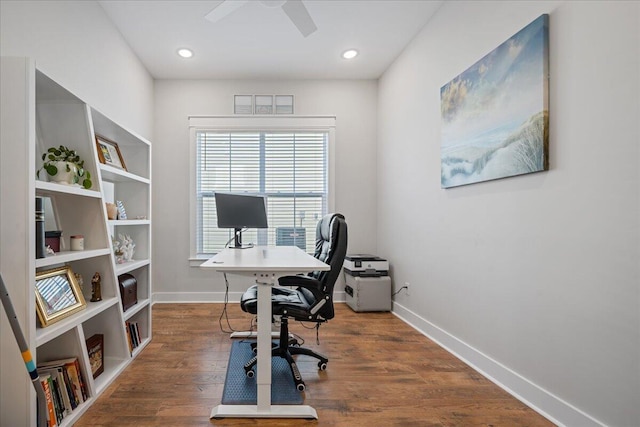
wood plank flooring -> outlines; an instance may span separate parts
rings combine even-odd
[[[313,358],[299,357],[299,366],[306,384],[305,403],[313,406],[318,412],[319,420],[254,420],[238,419],[208,420],[212,407],[220,403],[232,340],[220,330],[218,320],[222,312],[223,304],[156,304],[153,308],[153,340],[79,420],[75,426],[165,426],[178,427],[255,425],[274,426],[551,426],[551,423],[390,313],[354,313],[346,304],[336,304],[336,318],[320,328],[320,345],[316,344],[315,329],[307,330],[295,321],[290,324],[291,331],[306,339],[305,345],[329,356],[328,370],[320,372]],[[238,304],[228,304],[230,324],[237,330],[248,330],[252,317],[241,311]]]

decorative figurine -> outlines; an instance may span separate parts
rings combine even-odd
[[[112,238],[114,253],[116,257],[116,263],[121,264],[132,261],[134,253],[135,246],[136,246],[132,239],[129,235],[125,235],[119,234],[119,241]]]
[[[101,279],[100,275],[97,271],[93,277],[91,281],[92,285],[92,297],[90,301],[93,302],[101,301],[102,300],[101,295]]]
[[[122,251],[122,255],[125,262],[130,262],[133,258],[134,251],[135,247],[135,244],[132,239],[129,235],[124,235],[120,234],[119,236],[121,240],[121,245],[120,247]]]

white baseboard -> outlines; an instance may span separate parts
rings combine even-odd
[[[154,292],[152,299],[152,303],[223,303],[225,299],[225,292]],[[238,303],[243,293],[244,292],[229,292],[228,302],[233,303]],[[345,292],[334,292],[334,302],[345,302]]]
[[[155,292],[153,295],[153,302],[156,303],[224,303],[225,292]],[[242,292],[229,292],[229,302],[239,302]]]
[[[604,424],[544,389],[512,370],[474,348],[403,306],[394,301],[392,313],[451,353],[516,398],[552,422],[560,426],[580,426],[584,427],[597,426],[604,426]]]

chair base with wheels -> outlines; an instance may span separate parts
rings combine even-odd
[[[279,357],[284,358],[288,362],[297,390],[303,392],[306,387],[293,356],[294,355],[304,355],[313,357],[319,360],[318,367],[321,371],[326,370],[328,361],[327,357],[310,349],[298,346],[296,339],[289,339],[288,322],[288,318],[284,317],[281,320],[281,325],[279,341],[272,349],[272,357]],[[254,368],[257,363],[257,356],[255,356],[244,365],[244,369],[247,377],[252,378],[255,376]]]

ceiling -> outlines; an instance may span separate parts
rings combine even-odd
[[[280,7],[270,8],[255,0],[251,0],[217,22],[210,21],[204,18],[221,1],[123,1],[105,0],[98,2],[154,78],[159,79],[376,79],[382,74],[423,27],[444,1],[442,0],[302,0],[319,30],[304,38]],[[350,48],[356,48],[360,53],[354,60],[344,60],[340,53]],[[187,59],[180,58],[176,51],[184,46],[194,51],[194,57]]]

